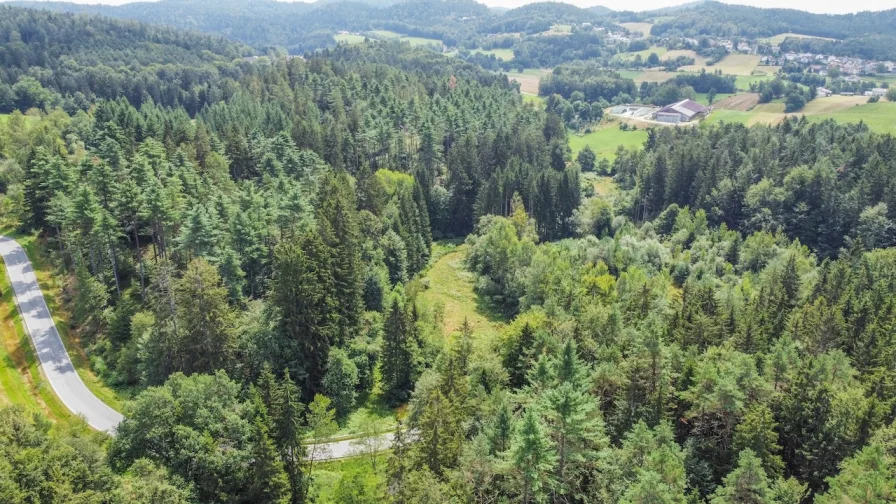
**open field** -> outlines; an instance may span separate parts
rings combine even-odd
[[[349,34],[336,34],[333,38],[339,43],[343,43],[347,44],[352,45],[363,43],[366,38],[364,35],[347,33]]]
[[[695,59],[695,66],[705,66],[706,58],[699,55],[693,50],[670,50],[665,53],[661,58],[661,60],[671,60],[681,56]]]
[[[550,35],[563,35],[571,33],[572,29],[572,26],[568,24],[553,24],[548,32],[544,32],[541,34]]]
[[[837,40],[832,38],[819,37],[815,36],[798,34],[794,33],[783,33],[770,38],[765,39],[769,44],[779,46],[784,42],[786,38],[800,38],[830,40]]]
[[[520,83],[522,92],[527,94],[538,95],[539,84],[542,77],[551,73],[551,69],[526,69],[521,73],[516,72],[508,73],[509,78]]]
[[[659,46],[652,46],[647,49],[641,51],[633,52],[620,53],[614,56],[614,59],[619,60],[632,60],[639,56],[645,61],[652,53],[656,53],[658,57],[662,58],[668,51],[667,47]]]
[[[601,128],[586,134],[569,133],[569,144],[575,157],[588,144],[598,157],[611,161],[615,160],[618,147],[633,148],[641,147],[647,139],[647,131],[643,129],[625,131],[619,130],[619,123],[615,121],[604,123]]]
[[[505,319],[480,299],[474,291],[474,274],[466,270],[464,263],[468,249],[466,244],[455,245],[451,243],[442,242],[433,244],[433,262],[421,281],[422,287],[417,298],[423,308],[441,312],[441,323],[443,334],[447,336],[457,331],[466,319],[476,333],[496,331],[504,325]]]
[[[694,65],[681,67],[680,71],[695,72],[699,72],[705,68],[707,72],[712,72],[720,69],[724,74],[728,74],[748,76],[752,75],[756,69],[760,61],[760,56],[756,55],[738,54],[730,54],[719,62],[712,66],[700,65]]]
[[[543,107],[545,102],[544,98],[540,96],[526,93],[522,93],[521,95],[524,103],[529,103],[534,105],[538,107]]]
[[[736,96],[732,94],[718,93],[715,97],[715,102],[712,104],[709,103],[709,93],[697,93],[695,101],[705,106],[713,105],[718,102]]]
[[[643,82],[657,82],[662,83],[675,78],[678,74],[675,72],[671,72],[660,70],[648,70],[641,72],[635,72],[638,74],[631,77],[637,85]]]
[[[381,40],[398,40],[409,43],[413,46],[430,45],[436,45],[441,47],[442,43],[440,40],[417,37],[412,37],[388,30],[374,30],[367,33],[372,37]]]
[[[896,134],[896,103],[882,102],[871,104],[867,104],[867,97],[850,97],[835,96],[826,98],[819,98],[808,103],[804,109],[796,113],[784,114],[784,104],[780,102],[756,105],[751,111],[745,111],[716,109],[706,121],[711,124],[723,121],[728,122],[737,122],[749,126],[757,124],[775,124],[781,121],[787,115],[799,117],[805,115],[809,121],[821,121],[827,119],[833,119],[839,122],[857,123],[862,120],[874,131],[881,133],[889,133]]]
[[[583,185],[590,185],[594,190],[595,196],[606,197],[613,196],[618,191],[618,187],[612,177],[600,175],[592,172],[583,172],[582,177]]]
[[[653,24],[649,23],[622,23],[619,25],[632,32],[641,32],[645,38],[650,35]]]
[[[773,73],[765,73],[761,70],[756,70],[754,74],[750,75],[737,75],[735,82],[737,89],[744,91],[748,91],[752,83],[757,83],[767,81],[774,80],[775,76]]]
[[[514,53],[512,49],[496,49],[488,50],[476,49],[470,52],[474,53],[478,53],[488,55],[493,55],[497,58],[501,59],[505,61],[510,61],[514,59]]]
[[[745,93],[743,94],[734,95],[727,98],[718,100],[713,106],[717,109],[731,110],[736,111],[747,111],[759,104],[759,95],[754,93]]]

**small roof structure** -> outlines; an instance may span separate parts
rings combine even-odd
[[[698,115],[701,114],[707,113],[710,109],[690,99],[686,99],[679,102],[668,105],[659,110],[660,113],[679,113],[684,121],[689,121]]]

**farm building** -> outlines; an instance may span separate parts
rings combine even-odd
[[[689,122],[700,116],[704,115],[710,111],[710,108],[702,105],[690,99],[686,99],[679,102],[671,104],[657,111],[655,117],[656,121],[671,123]]]
[[[818,87],[817,90],[817,96],[824,97],[830,97],[833,93],[832,91],[826,88],[822,87]]]

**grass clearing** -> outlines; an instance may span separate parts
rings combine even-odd
[[[639,56],[646,61],[650,54],[654,53],[661,58],[668,52],[668,48],[661,46],[652,46],[647,49],[641,51],[621,53],[615,55],[613,59],[618,60],[632,60]]]
[[[682,56],[695,59],[695,66],[705,66],[707,59],[699,55],[693,50],[669,50],[665,54],[660,60],[672,60]]]
[[[757,55],[742,54],[732,53],[712,66],[704,65],[694,65],[681,67],[680,71],[693,72],[698,73],[704,69],[708,72],[713,72],[720,69],[725,74],[729,74],[747,76],[752,76],[759,64],[761,57]]]
[[[641,72],[635,77],[633,79],[637,85],[643,82],[655,82],[662,83],[675,78],[679,73],[660,70],[646,70],[648,71]]]
[[[350,45],[354,45],[363,43],[367,38],[365,35],[347,33],[345,34],[338,34],[334,35],[334,39],[339,43],[342,43]]]
[[[708,93],[697,93],[695,101],[705,106],[713,105],[709,103],[709,98]],[[725,100],[735,95],[731,94],[723,93],[718,93],[715,97],[713,104],[723,100]]]
[[[457,244],[450,242],[433,243],[433,262],[421,281],[421,288],[416,297],[421,306],[436,313],[442,329],[443,335],[448,336],[454,333],[462,326],[466,318],[476,334],[487,332],[496,332],[504,326],[506,319],[489,305],[474,292],[475,275],[466,269],[464,262],[469,249],[466,244]]]
[[[596,196],[603,197],[609,197],[615,195],[618,190],[618,187],[612,177],[600,175],[592,172],[586,172],[582,174],[583,184],[587,184],[592,186]]]
[[[732,95],[727,98],[717,100],[714,106],[717,110],[719,109],[739,111],[747,111],[758,105],[759,99],[759,95],[755,93],[740,93],[742,94]]]
[[[442,40],[408,36],[389,30],[373,30],[365,33],[370,37],[379,40],[396,40],[409,43],[413,46],[442,46]]]
[[[772,45],[779,46],[788,38],[814,39],[818,39],[832,41],[837,39],[816,36],[806,35],[787,32],[789,33],[783,33],[763,40]]]
[[[506,61],[510,61],[514,59],[514,53],[512,49],[494,49],[490,50],[476,49],[470,52],[488,55],[492,55],[499,59]]]
[[[737,89],[744,91],[749,91],[751,83],[756,83],[774,80],[775,76],[774,73],[766,72],[757,69],[752,75],[737,75],[735,81]]]
[[[543,107],[545,103],[545,99],[541,96],[525,93],[520,93],[524,103],[534,104],[537,107]]]
[[[569,133],[569,144],[575,157],[587,145],[594,151],[598,158],[602,158],[612,162],[616,159],[616,152],[619,146],[627,148],[641,148],[646,140],[648,135],[645,129],[623,131],[619,129],[619,122],[612,121],[602,124],[601,128],[586,134]]]
[[[781,101],[757,105],[749,111],[715,109],[707,120],[708,125],[724,121],[740,123],[750,126],[757,124],[776,124],[788,115],[797,117],[806,116],[809,121],[816,122],[831,119],[846,123],[857,123],[861,121],[868,125],[871,130],[880,133],[896,134],[896,103],[887,102],[867,103],[867,97],[853,97],[834,96],[826,98],[819,98],[808,103],[803,110],[790,114],[784,114],[784,105]]]
[[[650,36],[653,25],[652,23],[636,22],[630,23],[622,23],[619,25],[631,32],[638,32],[642,33],[643,38]]]

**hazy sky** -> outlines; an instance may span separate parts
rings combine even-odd
[[[844,13],[868,10],[876,11],[896,8],[896,0],[857,0],[853,1],[837,0],[740,0],[734,1],[722,0],[728,3],[735,3],[760,7],[791,8],[821,13]],[[561,0],[568,3],[584,7],[599,5],[607,6],[615,10],[647,10],[680,4],[688,0]],[[534,0],[484,0],[485,4],[492,6],[509,7],[515,7],[532,2]],[[68,0],[77,3],[104,4],[119,5],[123,3],[128,3],[128,0]]]

